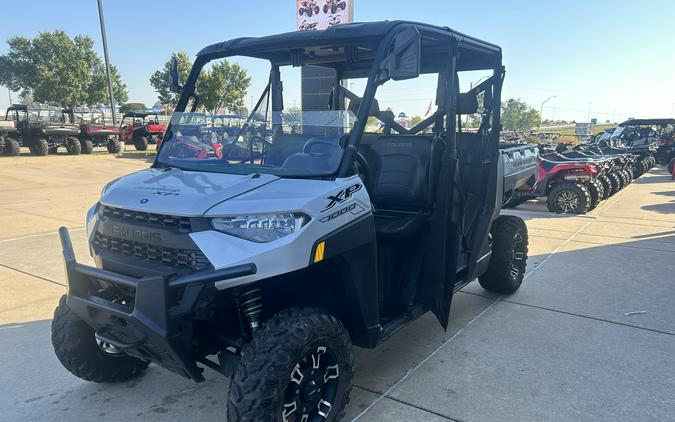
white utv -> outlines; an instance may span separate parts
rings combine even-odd
[[[51,336],[56,355],[67,369],[80,378],[96,382],[124,381],[139,375],[151,362],[200,383],[206,367],[231,378],[227,408],[227,420],[266,421],[341,420],[350,394],[354,362],[352,345],[373,349],[404,326],[430,310],[446,328],[453,293],[476,278],[487,290],[508,294],[519,288],[526,265],[528,236],[522,219],[499,215],[503,199],[503,165],[499,155],[500,95],[504,73],[499,47],[442,27],[410,22],[393,21],[339,25],[324,31],[298,32],[258,38],[242,38],[210,45],[200,52],[184,85],[179,86],[174,65],[172,89],[182,93],[152,168],[114,180],[103,189],[100,201],[87,213],[89,247],[97,267],[77,264],[66,228],[60,230],[69,288],[55,312]],[[214,60],[238,57],[263,60],[270,75],[250,116],[235,135],[220,131],[195,116],[201,100],[194,90],[202,69]],[[374,95],[383,84],[424,76],[433,78],[436,110],[411,129],[400,126],[390,111],[381,111]],[[321,110],[291,113],[284,103],[282,73],[304,65],[333,69],[329,100]],[[459,78],[463,72],[485,70],[490,76],[468,92],[460,93]],[[462,131],[462,115],[478,113],[478,97],[482,102],[482,122],[477,132]],[[345,87],[344,80],[363,81],[364,93],[359,97]],[[370,116],[382,123],[377,133],[364,133]]]

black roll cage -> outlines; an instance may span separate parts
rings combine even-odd
[[[203,67],[210,61],[239,55],[270,60],[271,66],[270,83],[241,128],[246,129],[266,93],[270,93],[273,111],[284,110],[279,66],[322,65],[336,69],[336,80],[367,76],[368,80],[357,115],[356,121],[346,145],[342,160],[334,177],[346,177],[352,170],[352,164],[378,86],[388,81],[379,78],[382,62],[389,52],[396,35],[412,27],[416,29],[432,51],[427,51],[421,56],[420,74],[429,73],[445,74],[444,78],[439,77],[437,104],[439,110],[432,116],[437,128],[441,128],[444,116],[447,123],[446,133],[453,133],[457,127],[454,121],[457,114],[457,92],[458,84],[454,75],[457,71],[493,69],[493,75],[473,90],[477,93],[492,86],[501,88],[503,69],[501,62],[501,49],[497,46],[460,33],[449,28],[407,21],[386,21],[338,25],[323,31],[303,31],[256,38],[240,38],[211,45],[200,51],[182,90],[175,112],[184,112],[190,99],[194,99],[190,112],[195,112],[198,102],[195,92],[195,85]],[[490,113],[490,148],[497,151],[500,123],[500,113]],[[449,56],[452,63],[436,59],[435,51],[441,53],[441,57]],[[456,141],[452,135],[449,145],[456,156]],[[431,123],[425,119],[422,129]],[[447,72],[450,63],[453,72]],[[171,132],[171,122],[166,133]],[[158,165],[158,155],[153,165]],[[450,99],[445,92],[451,92]]]

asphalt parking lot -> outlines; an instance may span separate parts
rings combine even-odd
[[[554,216],[534,202],[513,211],[527,220],[530,236],[530,258],[524,284],[516,294],[506,297],[491,296],[474,281],[453,299],[450,330],[444,332],[429,314],[417,321],[375,350],[357,350],[357,370],[347,419],[394,421],[508,421],[675,420],[675,290],[675,184],[662,168],[655,168],[586,216]],[[0,406],[3,420],[171,420],[224,421],[228,380],[210,371],[205,383],[195,384],[154,366],[142,378],[125,384],[101,385],[81,381],[64,370],[53,354],[50,339],[50,316],[65,288],[57,230],[62,224],[70,228],[79,261],[89,262],[83,222],[87,208],[95,202],[103,185],[116,177],[146,167],[152,156],[144,154],[87,156],[0,157]]]

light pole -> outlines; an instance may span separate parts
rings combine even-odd
[[[104,53],[104,57],[106,68],[109,95],[113,124],[115,126],[117,125],[116,118],[115,105],[112,82],[110,69],[106,34],[104,21],[102,4],[102,0],[98,0],[98,7],[100,23],[100,27],[102,36],[102,40]]]

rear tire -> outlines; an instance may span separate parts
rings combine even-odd
[[[528,233],[526,224],[520,217],[508,215],[501,215],[493,222],[491,230],[492,240],[492,255],[486,272],[479,276],[479,283],[486,290],[502,294],[512,294],[521,286],[526,268],[528,249]]]
[[[341,419],[351,391],[354,360],[349,334],[340,321],[333,316],[311,308],[285,310],[274,316],[255,332],[251,341],[243,346],[240,360],[231,379],[227,407],[227,421],[277,421],[289,419],[300,421],[303,414],[308,414],[309,420],[320,419],[318,412],[325,412],[324,421],[337,421]]]
[[[122,148],[120,147],[122,146],[121,142],[117,139],[112,139],[112,138],[107,140],[106,147],[108,152],[111,153],[117,153],[121,152]]]
[[[49,151],[49,145],[46,139],[41,138],[34,141],[29,147],[30,151],[33,155],[40,156],[46,156]]]
[[[18,156],[20,153],[20,145],[18,141],[14,139],[8,138],[6,140],[5,138],[5,143],[3,151],[3,154],[7,156]]]
[[[133,139],[134,147],[135,145],[136,150],[140,151],[144,151],[147,150],[149,142],[148,138],[144,136],[135,136]]]
[[[56,356],[65,368],[74,375],[85,380],[95,382],[122,382],[139,376],[148,366],[147,362],[125,354],[121,352],[117,353],[106,352],[97,342],[94,330],[74,313],[66,304],[66,295],[60,298],[59,304],[54,313],[51,329],[52,333],[52,342]]]
[[[80,140],[81,148],[81,153],[84,154],[91,154],[93,151],[93,142],[90,140]]]
[[[557,213],[584,214],[589,210],[591,199],[589,191],[584,185],[573,182],[561,182],[554,186],[549,193],[547,200],[547,206],[549,211]]]
[[[77,155],[81,154],[82,146],[79,139],[74,137],[68,137],[66,141],[66,149],[68,154],[71,155]]]

